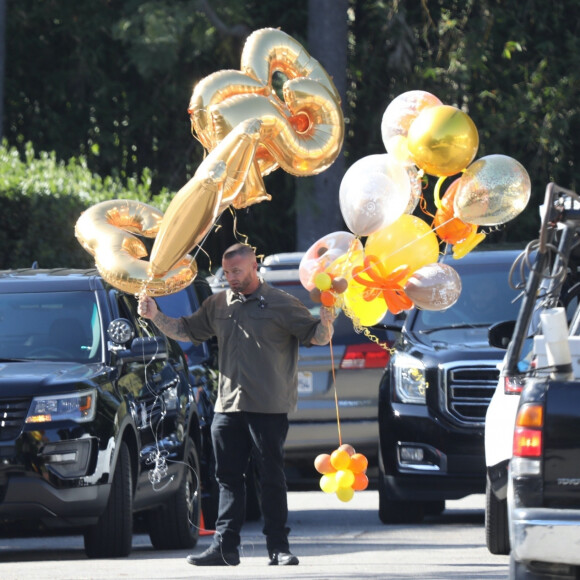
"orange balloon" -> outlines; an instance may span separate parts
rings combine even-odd
[[[350,462],[350,456],[346,450],[342,449],[337,449],[332,452],[330,457],[330,461],[332,466],[337,470],[341,470],[347,468]]]
[[[335,470],[332,465],[330,461],[330,454],[320,454],[315,458],[314,462],[314,466],[317,471],[322,474],[326,474],[333,473]]]
[[[454,244],[463,240],[470,236],[473,230],[477,230],[477,225],[467,223],[456,217],[455,218],[454,202],[461,180],[456,178],[449,186],[441,200],[441,206],[436,212],[433,223],[433,228],[440,239],[445,242],[450,244]]]
[[[360,491],[365,490],[368,486],[369,481],[367,475],[364,473],[356,473],[355,476],[354,482],[352,485],[352,489],[356,491]]]
[[[358,453],[356,453],[351,456],[351,461],[349,467],[351,471],[356,474],[364,472],[368,466],[368,461],[365,455]]]
[[[332,291],[323,291],[320,295],[320,302],[321,302],[323,306],[329,307],[333,306],[336,302],[336,298]]]

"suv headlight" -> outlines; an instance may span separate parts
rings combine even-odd
[[[58,395],[42,397],[35,397],[32,402],[26,419],[26,423],[42,423],[67,420],[79,423],[89,422],[94,418],[96,410],[96,390],[92,389],[86,391],[63,395]]]
[[[422,362],[414,357],[403,353],[399,353],[394,356],[393,367],[394,392],[395,399],[403,403],[422,404],[426,404],[426,390],[428,385],[425,379],[425,368]]]

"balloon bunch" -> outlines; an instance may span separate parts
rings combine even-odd
[[[515,160],[504,155],[489,155],[473,163],[479,146],[479,136],[476,126],[467,114],[456,107],[443,104],[436,96],[424,91],[414,90],[399,95],[388,106],[383,115],[381,126],[382,139],[386,149],[398,162],[407,167],[414,165],[422,172],[439,178],[434,193],[434,199],[437,210],[433,226],[441,240],[453,246],[454,256],[460,259],[484,239],[485,234],[476,232],[478,226],[503,224],[517,216],[527,205],[531,192],[531,182],[525,169]],[[464,174],[452,183],[442,200],[439,194],[442,183],[446,178],[460,173]]]
[[[347,502],[353,498],[355,491],[365,490],[368,486],[368,479],[366,472],[368,465],[368,460],[364,454],[356,453],[355,449],[349,444],[342,444],[330,454],[321,454],[316,457],[314,463],[315,469],[321,474],[320,487],[324,492],[330,494],[334,493],[340,501]]]
[[[240,70],[216,71],[195,85],[188,108],[192,131],[208,153],[190,181],[183,186],[171,201],[164,215],[156,209],[135,201],[115,200],[95,205],[77,219],[75,234],[82,246],[94,256],[97,269],[107,281],[126,292],[160,295],[176,292],[194,280],[197,270],[192,250],[201,245],[223,211],[230,206],[239,209],[271,198],[265,188],[262,178],[278,168],[297,176],[315,175],[327,169],[339,155],[344,137],[344,123],[339,94],[331,78],[317,60],[311,57],[301,44],[281,30],[266,28],[252,32],[242,50]],[[147,249],[135,235],[154,238],[150,259],[146,261]],[[286,78],[280,94],[271,82],[278,72]]]
[[[529,201],[531,184],[528,174],[517,161],[504,155],[490,155],[474,161],[479,145],[478,131],[470,117],[458,108],[444,104],[432,94],[417,90],[401,94],[389,104],[383,115],[381,133],[387,153],[370,155],[356,161],[345,173],[340,185],[339,200],[342,215],[350,232],[334,232],[323,237],[308,250],[299,267],[300,279],[305,287],[324,304],[337,305],[361,327],[372,326],[381,320],[389,310],[393,314],[415,307],[430,310],[446,310],[458,300],[461,290],[461,279],[453,267],[438,263],[441,242],[452,246],[454,258],[460,259],[484,240],[485,234],[478,231],[479,226],[492,226],[506,223],[523,211]],[[428,214],[423,203],[423,179],[427,173],[438,178],[434,191],[435,215]],[[461,172],[441,197],[440,191],[445,179]],[[430,222],[415,215],[417,206],[431,218]],[[340,291],[334,287],[334,280],[340,280]],[[360,240],[366,236],[364,247]]]

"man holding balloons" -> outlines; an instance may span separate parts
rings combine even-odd
[[[298,565],[298,558],[290,552],[286,523],[288,513],[286,484],[283,460],[283,449],[288,430],[288,413],[295,408],[297,401],[297,362],[299,345],[325,345],[331,340],[335,310],[321,307],[319,320],[298,299],[265,283],[258,275],[256,258],[253,248],[244,244],[235,244],[226,250],[221,261],[229,289],[209,297],[194,315],[178,319],[164,315],[151,297],[143,295],[139,303],[139,314],[153,321],[163,333],[175,339],[201,342],[215,335],[218,339],[220,378],[214,418],[211,428],[216,462],[216,475],[219,485],[219,504],[215,535],[211,546],[199,556],[187,556],[188,563],[199,566],[223,566],[239,564],[240,533],[245,513],[245,475],[252,449],[256,449],[260,475],[261,503],[270,565]]]

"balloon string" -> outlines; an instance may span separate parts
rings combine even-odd
[[[442,185],[446,178],[446,176],[440,176],[434,188],[434,200],[435,204],[438,209],[442,209],[441,208],[440,189]]]
[[[332,376],[333,380],[333,386],[336,412],[338,433],[339,446],[343,445],[342,444],[341,426],[340,423],[339,408],[338,397],[336,383],[336,375],[335,371],[333,350],[332,341],[332,337],[329,342],[331,359]]]

